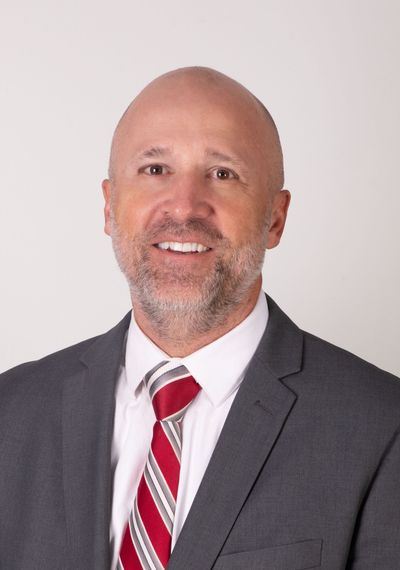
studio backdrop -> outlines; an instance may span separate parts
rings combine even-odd
[[[347,349],[389,371],[400,375],[399,341],[400,301],[399,245],[400,11],[398,0],[272,0],[180,2],[95,1],[1,0],[0,37],[1,80],[0,105],[1,208],[0,241],[1,285],[0,370],[39,357],[109,329],[130,309],[129,291],[114,259],[110,241],[103,231],[101,180],[106,176],[109,147],[115,124],[132,98],[156,75],[180,66],[199,65],[214,67],[243,83],[270,109],[280,132],[285,158],[286,186],[293,194],[286,230],[279,248],[267,252],[264,270],[264,288],[301,327]]]

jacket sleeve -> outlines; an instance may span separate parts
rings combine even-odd
[[[346,570],[393,570],[400,567],[400,427],[388,445],[363,502],[356,526]]]

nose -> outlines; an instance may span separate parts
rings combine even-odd
[[[199,175],[191,174],[175,176],[163,205],[163,213],[168,215],[178,221],[184,221],[193,218],[204,219],[212,215],[213,209],[211,202],[211,196],[206,184]]]

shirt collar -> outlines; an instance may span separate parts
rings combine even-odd
[[[214,406],[218,406],[228,398],[239,385],[265,330],[268,320],[268,307],[265,294],[261,289],[256,305],[250,314],[240,323],[226,334],[184,358],[171,358],[158,347],[144,334],[135,321],[133,311],[127,338],[125,363],[126,371],[126,378],[130,393],[137,397],[142,387],[142,380],[145,374],[162,360],[175,360],[185,365],[196,380],[200,384],[206,395]]]

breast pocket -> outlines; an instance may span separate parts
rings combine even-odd
[[[273,547],[251,551],[229,554],[220,556],[213,567],[213,570],[306,570],[320,567],[321,563],[322,547],[322,540],[313,539],[292,544]]]

